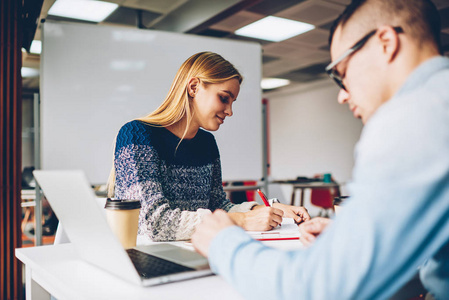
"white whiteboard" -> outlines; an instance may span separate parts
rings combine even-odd
[[[41,56],[41,156],[43,169],[83,169],[92,184],[106,183],[112,164],[113,142],[121,126],[128,121],[145,115],[156,109],[165,97],[177,70],[186,59],[196,52],[211,51],[218,53],[231,62],[243,75],[244,79],[238,99],[233,106],[234,115],[214,133],[220,150],[223,172],[223,180],[260,180],[262,176],[262,115],[260,82],[261,78],[261,48],[259,44],[159,31],[70,23],[46,22],[43,26],[43,48]]]

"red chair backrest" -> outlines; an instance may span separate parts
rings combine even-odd
[[[255,201],[255,191],[253,190],[249,191],[246,191],[246,195],[247,199],[248,202]],[[257,183],[257,181],[245,181],[244,184],[245,186],[249,186],[256,185]]]
[[[337,189],[331,188],[327,189],[321,188],[317,188],[315,189],[311,189],[311,202],[313,205],[325,208],[333,208],[333,201],[334,197],[338,196],[338,192]]]

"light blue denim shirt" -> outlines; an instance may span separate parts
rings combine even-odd
[[[283,251],[270,248],[252,239],[241,229],[235,226],[223,230],[213,240],[210,247],[209,258],[212,269],[223,277],[248,299],[386,299],[407,282],[424,263],[420,274],[425,285],[437,299],[449,299],[449,86],[449,58],[435,57],[421,64],[409,77],[406,82],[393,98],[379,108],[366,125],[356,149],[356,161],[353,173],[353,181],[349,188],[352,197],[343,208],[342,212],[310,248],[293,251]]]

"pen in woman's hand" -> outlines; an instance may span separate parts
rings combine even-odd
[[[270,207],[271,207],[266,196],[265,195],[259,188],[257,191],[259,195],[262,199],[265,205],[265,206]]]
[[[265,194],[259,189],[257,189],[257,191],[259,195],[262,199],[265,205],[265,206],[270,207],[272,206],[270,205],[268,200]],[[280,226],[281,226],[281,223],[277,224]]]

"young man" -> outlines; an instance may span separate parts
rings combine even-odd
[[[387,299],[410,279],[420,267],[422,282],[436,299],[449,299],[449,59],[439,55],[439,15],[430,0],[364,0],[351,3],[336,22],[331,32],[331,55],[333,62],[327,69],[331,76],[340,86],[338,101],[349,105],[355,116],[366,124],[356,150],[356,162],[353,173],[353,182],[350,188],[351,199],[338,216],[315,241],[311,247],[296,251],[286,252],[269,248],[253,240],[241,229],[235,226],[225,213],[217,212],[205,219],[191,239],[199,252],[208,257],[213,270],[222,276],[246,297],[252,299]],[[318,235],[327,223],[312,221],[301,226],[304,233]]]

